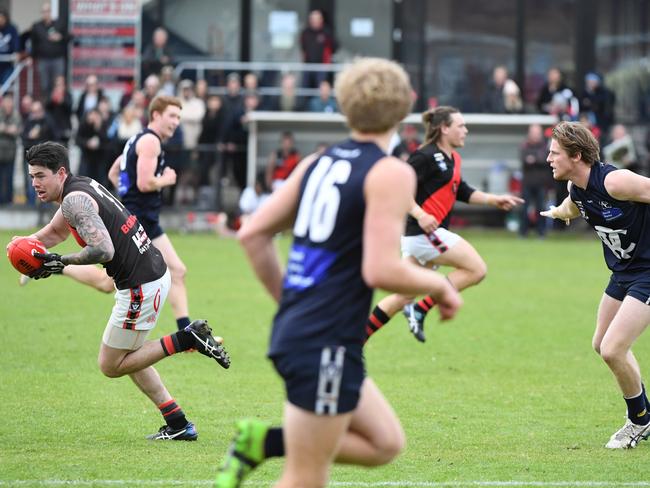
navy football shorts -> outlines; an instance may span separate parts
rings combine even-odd
[[[345,346],[329,346],[321,349],[301,350],[272,357],[276,370],[284,381],[288,401],[295,406],[315,413],[319,415],[334,415],[346,413],[355,409],[358,403],[362,384],[365,377],[365,371],[361,345],[349,345]]]
[[[612,274],[608,285],[604,293],[617,300],[621,301],[628,295],[633,297],[650,306],[650,273],[630,275],[632,276],[622,276],[619,274]]]
[[[148,237],[152,240],[162,235],[164,232],[159,223],[159,218],[157,214],[138,213],[136,216],[138,220],[145,230]]]

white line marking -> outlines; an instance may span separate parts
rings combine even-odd
[[[401,487],[424,488],[439,488],[480,487],[541,487],[545,488],[562,487],[650,487],[650,481],[617,482],[613,481],[475,481],[470,480],[466,481],[428,482],[405,482],[389,481],[367,482],[330,482],[328,486],[341,487]],[[32,480],[0,480],[0,486],[14,487],[25,486],[45,486],[49,487],[68,486],[75,486],[79,487],[90,486],[96,487],[101,486],[207,486],[213,485],[214,480],[62,480],[52,479],[42,480],[34,479]],[[246,483],[247,486],[269,486],[268,482],[253,482]]]

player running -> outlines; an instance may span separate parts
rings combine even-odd
[[[417,188],[407,219],[405,235],[401,239],[402,256],[408,261],[426,267],[450,266],[454,268],[446,277],[458,292],[479,283],[486,275],[487,266],[474,247],[459,235],[447,230],[451,211],[456,200],[472,204],[493,206],[506,212],[524,201],[520,197],[509,195],[498,195],[476,190],[461,178],[461,158],[456,149],[463,147],[468,130],[462,115],[455,107],[442,106],[423,112],[422,118],[425,129],[425,142],[409,157],[408,162],[415,170],[417,177]],[[424,320],[429,310],[437,303],[429,294],[416,303],[412,303],[413,296],[394,294],[383,298],[372,312],[366,323],[366,333],[368,338],[388,322],[399,310],[403,310],[411,331],[419,341],[425,342]]]
[[[128,140],[121,155],[116,160],[109,171],[109,179],[116,188],[125,207],[137,217],[154,244],[160,251],[171,273],[172,284],[169,294],[169,300],[180,331],[190,323],[188,302],[185,278],[187,270],[185,265],[178,255],[169,238],[159,224],[162,202],[161,189],[176,184],[176,174],[173,168],[166,166],[165,155],[161,145],[172,136],[180,123],[182,103],[178,98],[166,96],[156,96],[149,105],[149,113],[150,121],[146,128]]]
[[[156,324],[170,287],[170,275],[162,256],[137,219],[101,185],[91,178],[70,175],[67,149],[58,143],[46,142],[31,148],[26,155],[29,172],[37,196],[41,202],[56,202],[60,205],[51,222],[31,236],[41,241],[48,249],[64,241],[71,233],[82,248],[79,252],[62,255],[54,253],[34,254],[45,262],[31,277],[38,279],[47,278],[53,273],[61,272],[68,265],[102,264],[116,284],[115,304],[103,334],[98,361],[102,373],[111,378],[128,375],[143,393],[157,405],[166,423],[157,433],[147,436],[153,440],[196,440],[198,432],[166,389],[153,364],[170,355],[193,348],[216,361],[223,367],[229,367],[230,359],[218,340],[213,337],[205,320],[197,320],[189,324],[182,330],[157,340],[147,341],[147,337]]]
[[[284,409],[284,427],[272,429],[257,419],[240,421],[231,449],[218,471],[216,485],[221,488],[239,486],[242,478],[255,466],[270,456],[287,456],[279,487],[325,487],[332,461],[375,467],[389,462],[403,449],[404,435],[397,416],[372,380],[366,376],[363,359],[364,325],[372,299],[372,287],[380,287],[407,294],[432,293],[439,302],[441,319],[453,318],[461,303],[460,296],[440,274],[402,261],[395,253],[416,180],[411,169],[398,159],[386,155],[392,133],[411,107],[411,89],[406,72],[395,63],[385,60],[368,58],[359,60],[339,74],[336,83],[337,99],[351,129],[350,138],[304,160],[285,182],[240,230],[239,238],[258,277],[279,305],[273,324],[269,355],[285,384],[287,399]],[[275,234],[292,226],[294,239],[285,277],[272,241]]]

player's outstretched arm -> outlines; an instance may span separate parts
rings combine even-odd
[[[604,184],[607,191],[611,196],[619,200],[632,201],[643,203],[650,203],[650,179],[627,170],[622,169],[610,172],[605,178]]]
[[[501,210],[508,211],[520,204],[524,203],[523,198],[508,194],[497,194],[487,193],[476,189],[471,195],[469,199],[469,203],[482,205],[493,206]]]
[[[61,206],[61,211],[64,218],[77,232],[87,245],[80,252],[62,256],[61,260],[65,265],[72,264],[95,264],[109,262],[114,256],[114,247],[108,231],[99,215],[97,203],[85,192],[70,192],[63,200]]]
[[[565,199],[558,207],[552,206],[548,210],[539,212],[542,216],[565,221],[566,225],[569,225],[571,219],[576,218],[580,216],[580,212],[576,205],[572,201],[569,196],[565,198]]]
[[[238,232],[238,239],[245,251],[249,261],[259,280],[278,303],[281,297],[283,273],[277,251],[273,242],[274,235],[291,227],[295,219],[298,205],[301,181],[308,166],[313,163],[317,156],[311,155],[304,159],[291,174],[284,185],[272,194],[266,202],[255,212],[251,216]]]
[[[407,295],[431,294],[441,307],[438,311],[443,319],[452,318],[461,305],[462,301],[458,293],[443,276],[434,271],[420,267],[399,258],[400,237],[404,226],[404,218],[411,208],[412,196],[415,189],[415,174],[409,166],[395,158],[390,157],[383,159],[375,165],[366,178],[364,190],[366,202],[366,210],[364,222],[364,243],[362,269],[364,279],[369,286]]]

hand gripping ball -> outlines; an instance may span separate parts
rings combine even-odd
[[[47,251],[44,244],[37,239],[29,237],[22,237],[11,241],[7,246],[7,257],[16,270],[25,275],[29,275],[40,268],[44,264],[41,259],[34,257],[33,252],[46,253]]]

